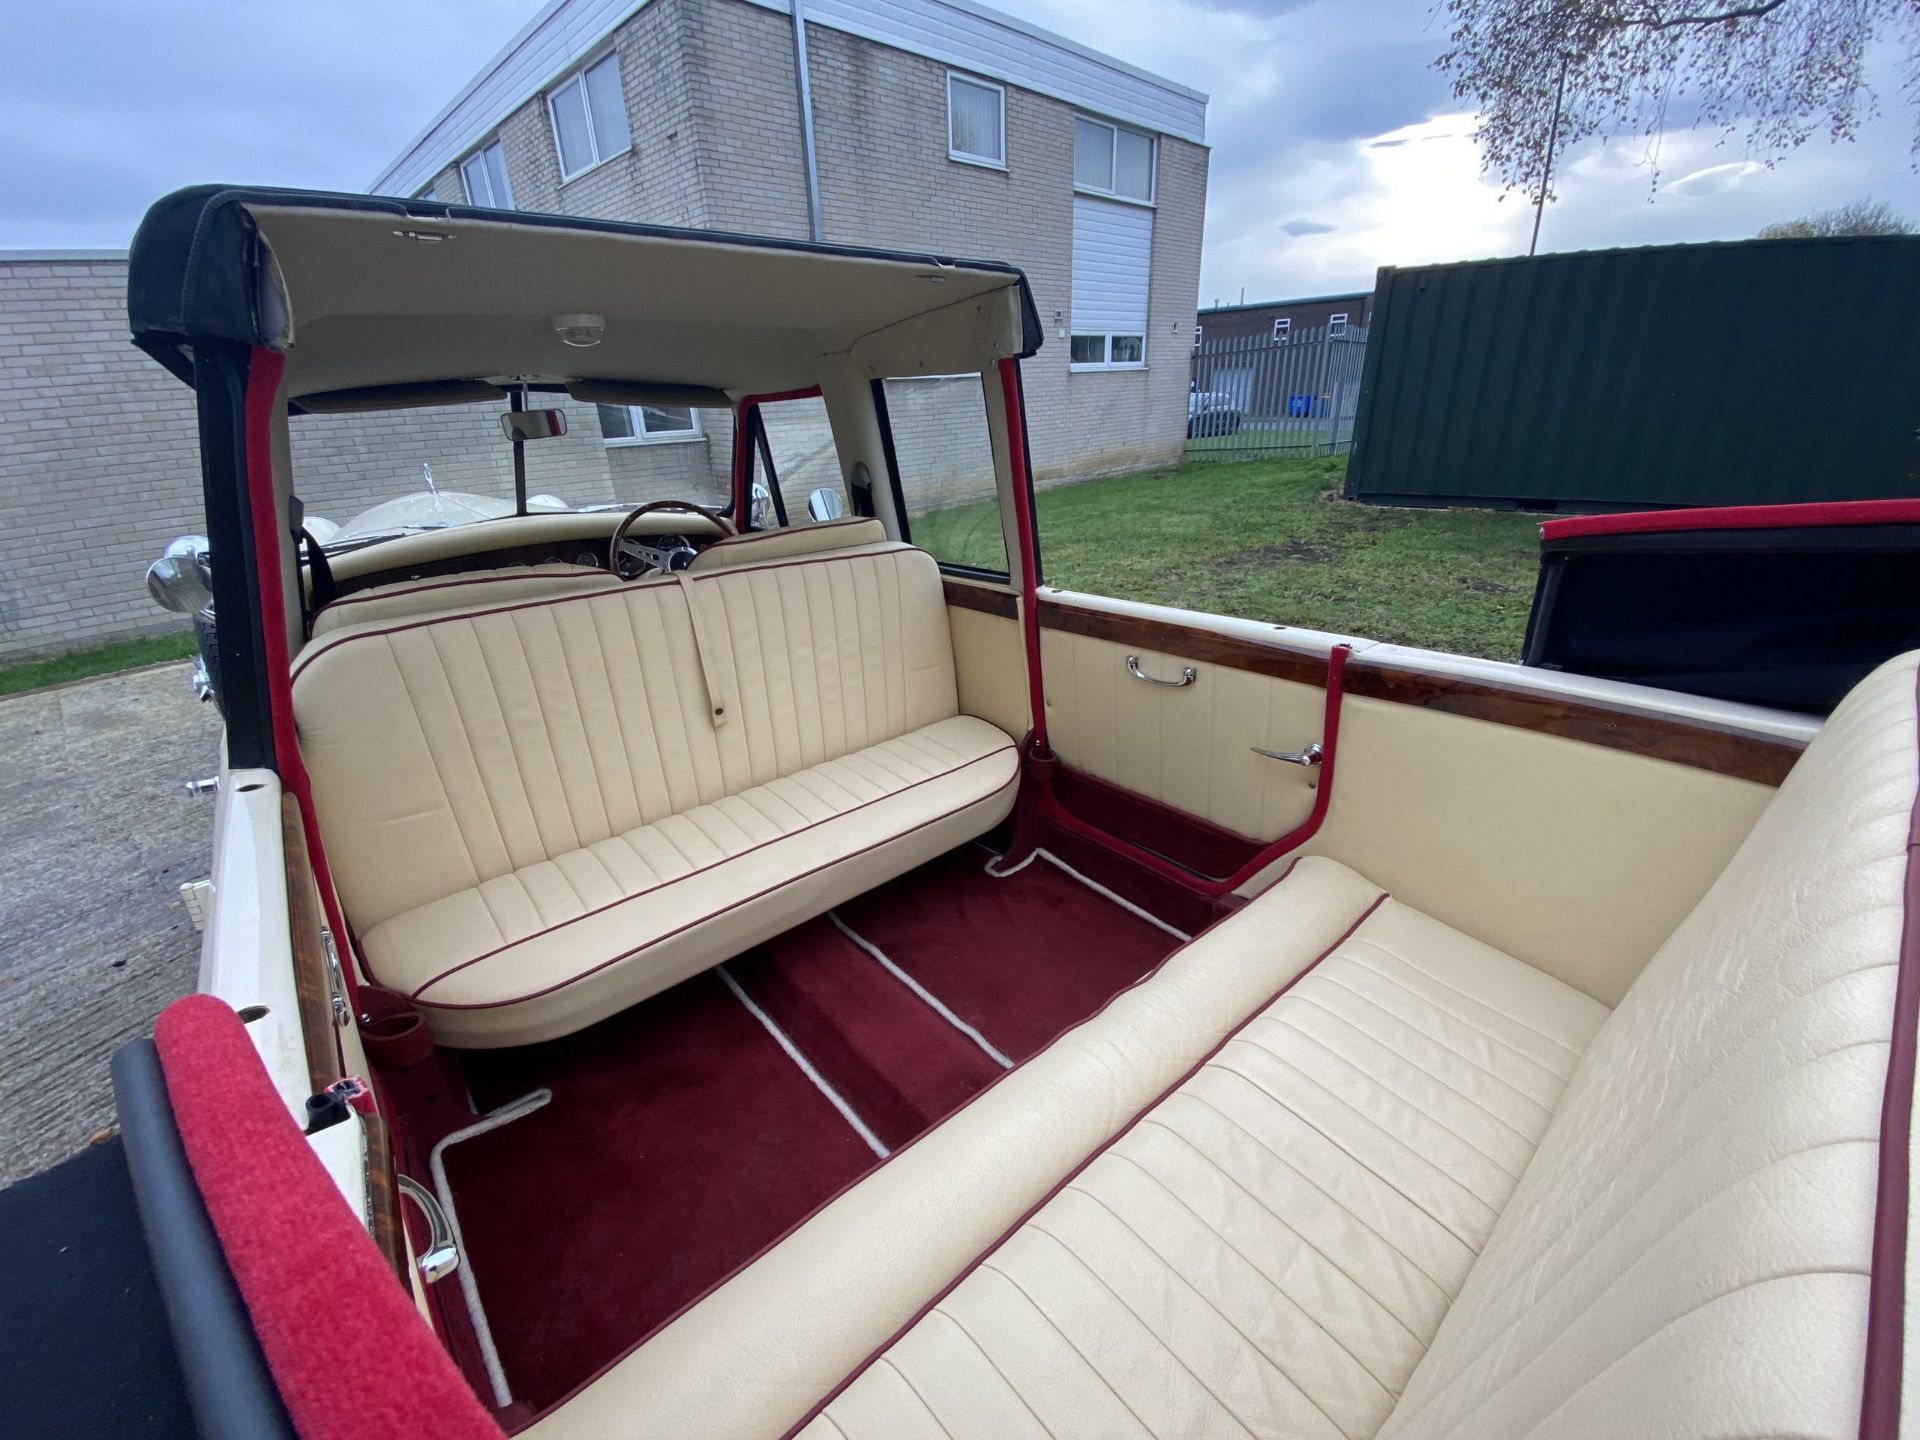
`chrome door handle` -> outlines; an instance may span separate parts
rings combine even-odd
[[[1137,655],[1127,655],[1125,664],[1128,671],[1135,679],[1170,688],[1182,688],[1193,685],[1197,678],[1195,668],[1188,666],[1183,668],[1181,678],[1177,680],[1162,679],[1148,675],[1141,670]]]
[[[416,1262],[424,1281],[430,1285],[445,1278],[457,1269],[460,1257],[449,1221],[434,1194],[407,1175],[397,1176],[399,1192],[419,1206],[428,1223],[429,1237],[426,1249],[417,1255]]]
[[[1320,742],[1313,742],[1298,752],[1277,751],[1258,746],[1250,747],[1255,754],[1265,757],[1304,767],[1318,766],[1324,762],[1324,747]]]

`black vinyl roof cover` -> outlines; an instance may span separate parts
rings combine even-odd
[[[725,232],[619,222],[358,194],[209,184],[179,190],[155,202],[143,219],[130,246],[127,309],[133,341],[190,384],[192,379],[190,348],[194,340],[225,340],[253,346],[267,338],[259,327],[256,283],[263,247],[246,207],[251,204],[391,215],[397,218],[497,220],[518,225],[741,246],[1003,273],[1018,280],[1022,317],[1022,359],[1037,353],[1045,334],[1024,272],[1009,264],[911,252],[799,241]]]

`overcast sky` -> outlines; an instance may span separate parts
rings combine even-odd
[[[65,0],[16,8],[8,20],[10,61],[0,98],[0,248],[123,247],[149,201],[182,184],[214,179],[359,190],[536,11],[541,0],[331,0],[325,5],[262,5],[256,0],[198,0],[191,5]],[[1445,32],[1423,0],[1031,0],[1002,8],[1208,93],[1212,164],[1201,303],[1370,288],[1376,267],[1524,252],[1532,211],[1479,178],[1472,127],[1430,65]],[[1883,53],[1872,66],[1884,113],[1847,146],[1818,139],[1769,168],[1711,134],[1669,134],[1658,143],[1661,190],[1650,192],[1649,147],[1642,141],[1584,145],[1567,156],[1542,232],[1542,250],[1750,236],[1760,225],[1871,194],[1920,220],[1920,182],[1910,166],[1911,121],[1899,93],[1899,57]]]

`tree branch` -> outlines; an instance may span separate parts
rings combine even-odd
[[[1706,27],[1740,20],[1761,18],[1786,4],[1790,0],[1759,0],[1759,3],[1711,14],[1696,14],[1665,17],[1651,16],[1625,20],[1625,24],[1655,30],[1663,30],[1688,26]]]

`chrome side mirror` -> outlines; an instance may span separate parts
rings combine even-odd
[[[567,433],[566,415],[561,409],[536,409],[516,412],[505,412],[499,415],[501,427],[506,439],[515,443],[561,437]]]
[[[176,537],[167,545],[161,558],[148,567],[146,582],[151,598],[163,609],[182,614],[193,614],[210,608],[213,602],[209,539],[201,534]]]
[[[773,527],[775,520],[770,491],[764,482],[756,480],[753,484],[751,493],[749,529],[762,530]]]
[[[813,520],[821,522],[839,519],[847,512],[844,499],[839,491],[825,486],[811,491],[807,503],[808,513]]]

